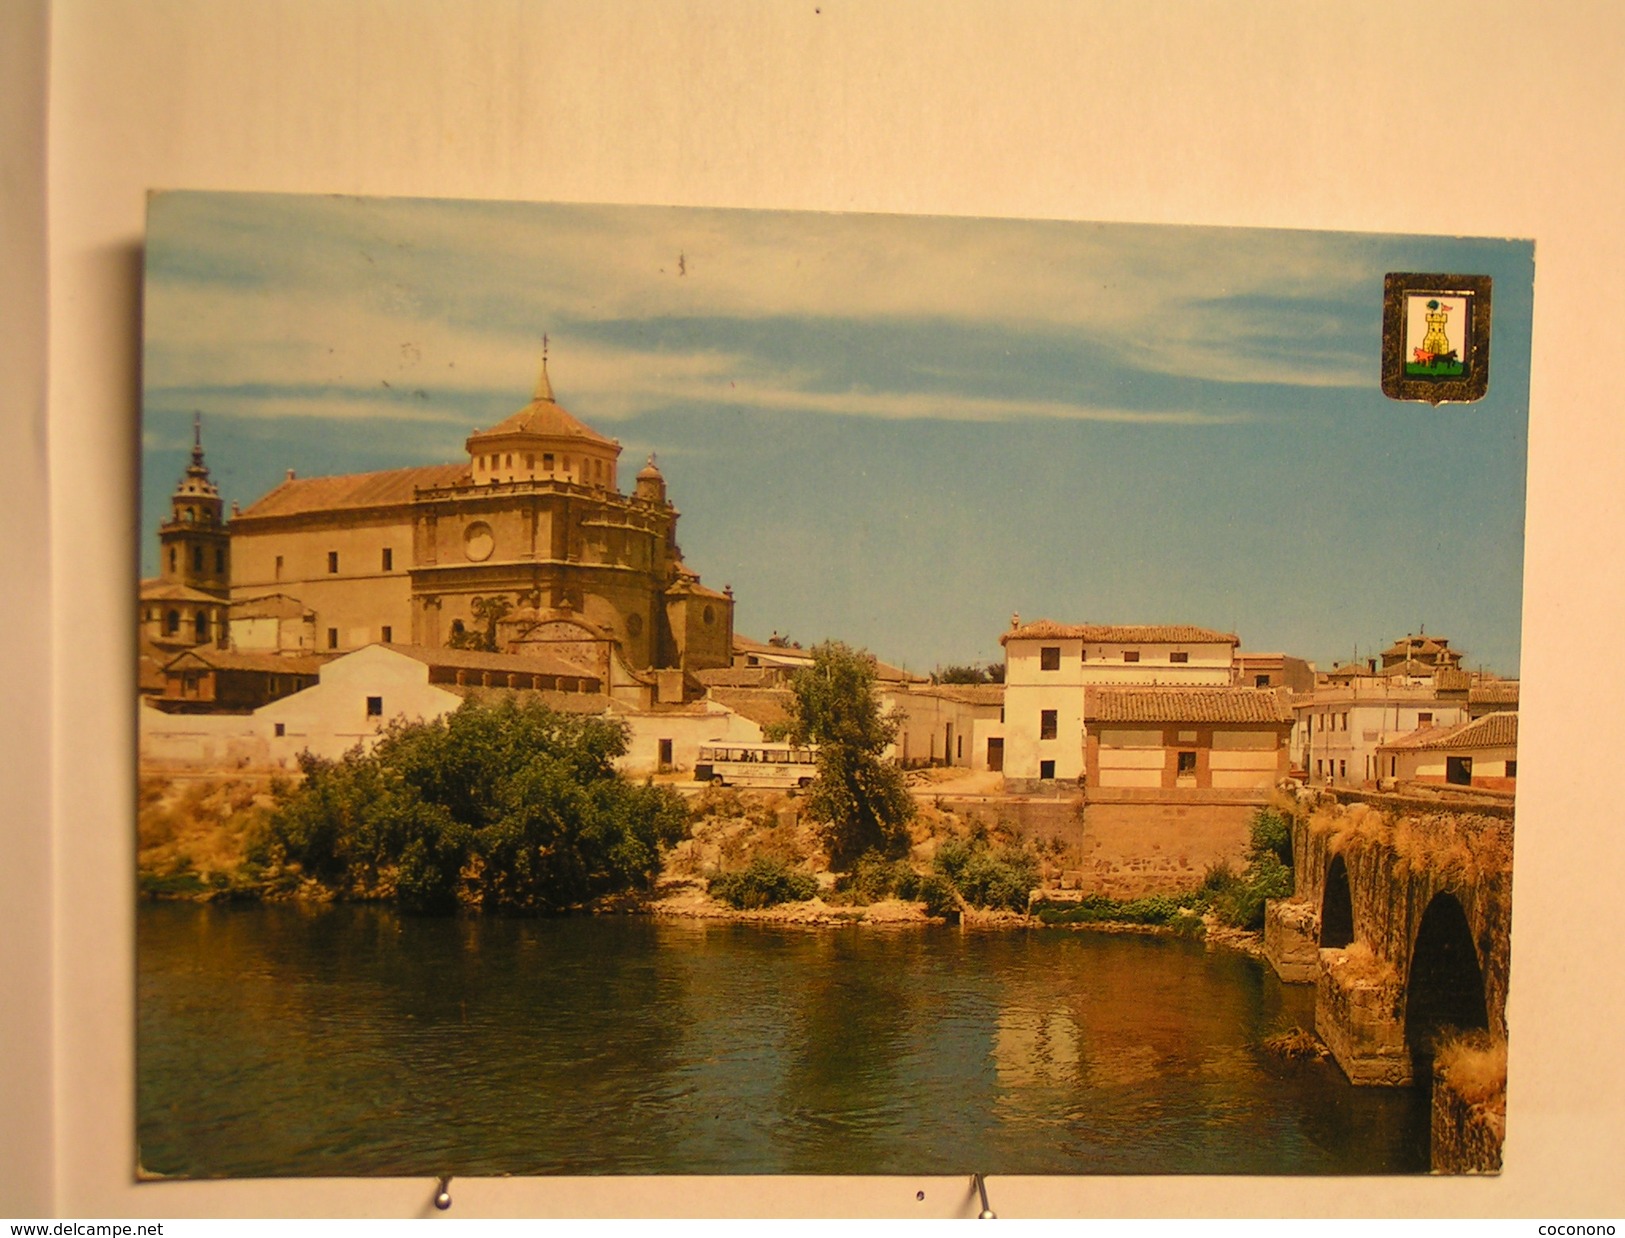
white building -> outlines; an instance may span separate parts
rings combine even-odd
[[[431,721],[455,710],[464,701],[518,692],[557,711],[617,718],[628,727],[628,750],[615,764],[630,776],[691,771],[701,745],[715,742],[760,743],[762,725],[718,700],[631,703],[604,695],[597,680],[563,659],[405,646],[372,645],[326,663],[316,684],[247,715],[170,715],[144,706],[141,712],[141,761],[146,767],[204,769],[292,769],[303,750],[334,760],[359,744],[370,745],[393,720]]]
[[[1378,749],[1393,740],[1424,728],[1448,728],[1469,719],[1468,675],[1458,670],[1430,670],[1424,679],[1409,673],[1416,668],[1397,662],[1388,673],[1370,672],[1356,666],[1336,672],[1312,693],[1293,702],[1296,716],[1292,746],[1295,761],[1311,784],[1358,786],[1375,782],[1379,777]]]
[[[987,739],[1001,734],[1004,688],[1002,684],[881,684],[879,694],[883,711],[899,717],[899,732],[891,754],[904,768],[931,765],[986,769],[987,765]]]
[[[1407,782],[1465,787],[1510,792],[1516,787],[1518,714],[1512,711],[1496,712],[1457,726],[1422,730],[1383,745],[1379,757],[1383,786],[1402,786]]]
[[[986,766],[1004,769],[1008,790],[1039,790],[1043,784],[1077,783],[1086,773],[1084,712],[1086,687],[1229,687],[1233,682],[1237,636],[1190,625],[1071,625],[1042,620],[1023,625],[1017,619],[1001,637],[1006,664],[1003,735],[987,734],[995,752],[981,754]]]

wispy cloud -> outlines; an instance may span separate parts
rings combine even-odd
[[[215,195],[169,195],[156,202],[149,271],[149,375],[153,388],[275,384],[333,389],[382,383],[511,395],[534,369],[541,331],[552,330],[568,363],[569,385],[609,418],[648,410],[657,380],[668,399],[691,397],[695,379],[747,374],[770,408],[799,381],[763,355],[692,345],[685,352],[572,347],[569,329],[602,323],[737,322],[825,323],[880,335],[896,324],[931,322],[960,332],[1027,333],[1071,340],[1125,372],[1224,383],[1349,386],[1369,380],[1361,359],[1321,339],[1321,320],[1344,315],[1369,273],[1356,238],[1198,230],[1082,226],[1041,222]],[[935,398],[936,413],[912,412],[913,385],[928,389],[930,372],[902,373],[881,392],[841,399],[808,396],[799,407],[872,416],[1149,418],[1115,393],[1079,390],[1059,400],[1032,387],[1035,376],[984,353],[988,387],[1010,392],[997,414],[976,397]],[[1168,420],[1208,421],[1205,409],[1159,409]],[[738,403],[738,385],[711,396]]]

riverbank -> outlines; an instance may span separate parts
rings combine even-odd
[[[660,874],[654,891],[614,894],[585,909],[596,914],[637,914],[660,918],[817,927],[899,928],[954,921],[967,928],[1004,930],[1062,927],[1099,933],[1193,937],[1253,955],[1262,955],[1261,935],[1225,925],[1196,891],[1154,898],[1170,913],[1160,921],[1146,916],[1144,905],[1122,904],[1120,917],[1115,901],[1077,888],[1074,857],[940,808],[928,797],[920,798],[907,856],[874,872],[832,873],[816,825],[803,815],[799,800],[781,793],[705,787],[687,797],[691,816],[687,838],[662,849]],[[141,780],[138,858],[140,890],[153,901],[391,902],[394,881],[386,874],[366,890],[345,891],[252,861],[255,840],[275,806],[276,789],[262,780],[238,777],[170,779],[148,775]],[[717,874],[737,872],[764,861],[796,875],[817,895],[763,906],[736,907],[708,890]],[[1064,912],[1084,899],[1104,900],[1080,923],[1046,925],[1033,911]],[[937,882],[934,903],[914,888],[927,880]],[[974,858],[982,865],[979,877],[959,871]],[[951,884],[941,876],[952,868],[957,875]]]

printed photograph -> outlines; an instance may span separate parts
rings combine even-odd
[[[170,191],[150,197],[145,267],[138,612],[138,1177],[790,1174],[1488,1174],[1502,1167],[1534,245],[1523,240],[1044,221]]]

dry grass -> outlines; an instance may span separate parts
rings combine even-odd
[[[1376,955],[1365,942],[1355,941],[1340,951],[1339,956],[1331,963],[1330,970],[1345,983],[1375,986],[1397,982],[1398,976],[1392,964]]]
[[[1470,1104],[1504,1111],[1507,1064],[1507,1046],[1505,1040],[1494,1040],[1485,1032],[1457,1033],[1442,1040],[1435,1047],[1435,1071],[1448,1086]]]
[[[138,871],[144,874],[164,875],[191,870],[202,876],[232,872],[242,863],[248,841],[268,817],[273,802],[268,785],[262,781],[232,777],[171,779],[151,775],[141,778],[137,796]]]
[[[1512,870],[1512,831],[1505,821],[1472,814],[1438,813],[1400,816],[1386,813],[1375,806],[1357,803],[1345,807],[1323,805],[1314,810],[1309,823],[1312,833],[1327,835],[1330,854],[1343,854],[1376,847],[1392,851],[1402,872],[1433,873],[1459,883],[1478,884],[1502,878]]]
[[[1261,1043],[1264,1049],[1274,1055],[1287,1060],[1317,1060],[1327,1057],[1329,1051],[1313,1033],[1297,1025],[1293,1025],[1264,1039]]]
[[[807,870],[821,867],[823,852],[814,827],[804,816],[790,812],[798,802],[776,791],[710,787],[689,801],[692,815],[691,837],[667,852],[664,870],[675,877],[693,877],[718,871],[737,871],[757,858],[777,860],[792,868]]]

